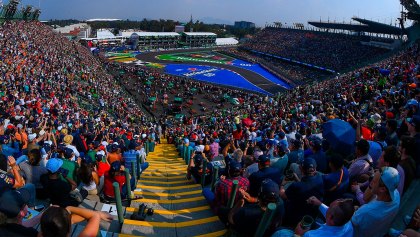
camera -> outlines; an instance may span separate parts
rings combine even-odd
[[[154,213],[154,209],[149,207],[143,203],[139,206],[138,212],[132,214],[130,219],[132,220],[143,221],[145,220],[147,216],[152,216]]]

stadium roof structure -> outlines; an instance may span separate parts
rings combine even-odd
[[[217,46],[230,45],[236,45],[240,42],[234,38],[216,38],[216,44]]]
[[[218,36],[214,33],[210,32],[184,32],[182,33],[188,36]]]
[[[175,32],[138,32],[124,31],[126,32],[121,32],[121,36],[124,37],[130,37],[134,34],[136,34],[140,37],[177,37],[181,36],[177,33]]]
[[[319,22],[311,21],[307,23],[319,28],[330,29],[338,29],[351,31],[358,32],[365,32],[382,34],[399,35],[405,32],[401,28],[377,22],[356,17],[351,18],[361,24],[353,24],[324,22]]]
[[[89,19],[85,21],[88,22],[94,22],[103,21],[101,22],[110,21],[122,21],[122,19],[115,19],[101,18],[98,18],[94,19]]]

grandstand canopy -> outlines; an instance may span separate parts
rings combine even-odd
[[[217,46],[230,45],[236,45],[240,42],[234,38],[216,38],[216,44]]]
[[[98,30],[97,33],[97,38],[100,39],[106,39],[115,38],[115,36],[111,31],[107,30]]]
[[[353,24],[330,22],[319,22],[311,21],[307,23],[319,28],[328,29],[336,29],[352,31],[357,32],[363,32],[383,34],[400,35],[404,32],[401,28],[377,22],[356,17],[351,18],[361,24]]]
[[[184,34],[188,36],[218,36],[214,33],[210,32],[185,32],[181,33]]]
[[[136,34],[140,37],[177,37],[181,36],[177,33],[175,32],[137,32],[123,31],[125,32],[121,32],[121,36],[125,38],[127,38],[131,37],[132,34]]]

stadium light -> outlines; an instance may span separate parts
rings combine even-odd
[[[25,7],[22,13],[23,13],[23,18],[24,20],[28,20],[29,19],[31,14],[32,6],[29,6],[29,5]]]
[[[13,18],[17,10],[17,6],[19,5],[19,0],[11,0],[7,6],[6,12],[5,14],[5,18],[8,19],[9,19]]]
[[[39,9],[35,9],[32,13],[31,21],[32,20],[38,20],[39,17],[41,13],[41,10]]]

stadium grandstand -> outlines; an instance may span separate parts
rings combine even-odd
[[[100,50],[95,53],[76,41],[72,41],[49,26],[38,21],[40,11],[19,11],[19,1],[13,0],[1,8],[0,42],[2,49],[0,64],[2,75],[0,82],[0,236],[66,237],[203,236],[278,236],[419,237],[420,222],[420,41],[419,6],[415,1],[401,0],[405,10],[401,16],[413,19],[413,25],[400,30],[362,19],[362,27],[354,28],[350,25],[313,23],[320,30],[313,30],[267,27],[238,47],[213,50],[182,49],[163,55],[157,52],[123,50],[120,54],[129,54],[176,59],[168,65],[153,62],[123,63],[113,60],[119,54]],[[268,77],[263,68],[288,79],[289,84],[277,93],[259,93],[221,84],[229,79],[224,73],[221,81],[203,80],[214,77],[219,71],[232,72],[235,67],[245,75],[254,69],[260,77]],[[122,36],[143,47],[168,47],[180,41],[189,47],[215,46],[217,34],[196,32],[182,33],[132,32]],[[93,41],[113,39],[113,33],[103,29]],[[185,70],[176,66],[185,66],[186,74],[172,75],[162,67],[173,67],[179,72]],[[279,83],[268,80],[261,84],[270,87],[280,87]],[[383,38],[365,33],[388,34],[397,36]],[[331,29],[350,31],[357,34],[333,33]],[[384,47],[380,43],[393,45],[396,39],[401,41],[394,47]],[[196,61],[197,65],[184,63],[181,59]],[[258,80],[246,78],[248,85]],[[200,76],[195,79],[184,75]]]

